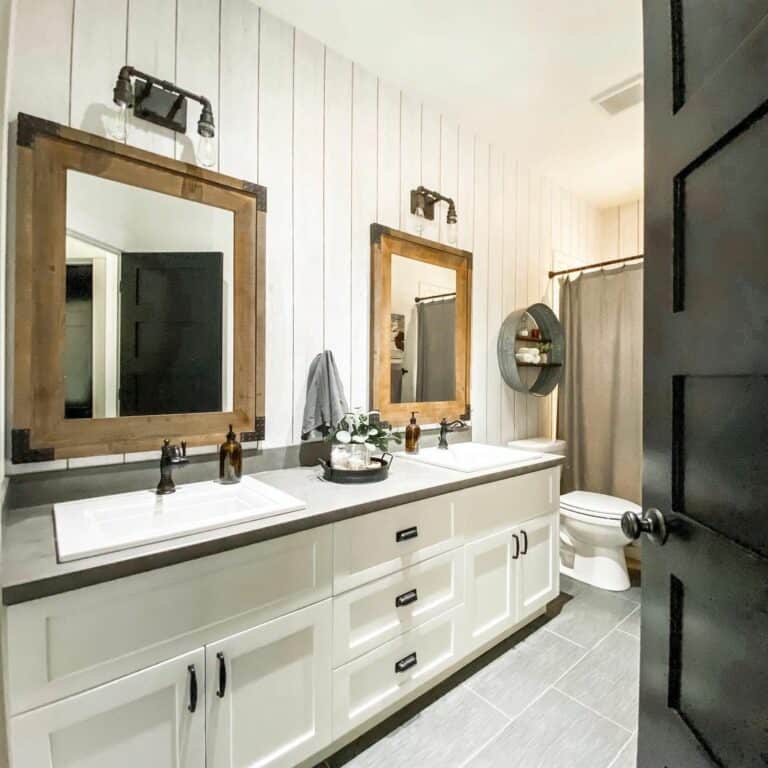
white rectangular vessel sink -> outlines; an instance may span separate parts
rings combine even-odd
[[[504,447],[472,442],[451,444],[447,450],[435,448],[422,449],[418,454],[402,454],[406,459],[467,473],[518,465],[541,458],[541,454]]]
[[[306,503],[251,477],[243,477],[240,483],[227,485],[209,481],[177,486],[176,493],[161,496],[150,490],[126,493],[55,504],[54,514],[58,559],[63,562],[121,550],[299,510],[306,508]]]

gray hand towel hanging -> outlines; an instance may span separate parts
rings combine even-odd
[[[336,425],[349,410],[342,383],[331,351],[326,350],[315,357],[309,369],[306,398],[302,427],[302,439],[308,439],[311,432],[318,431],[323,435]]]

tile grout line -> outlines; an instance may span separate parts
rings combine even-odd
[[[464,768],[469,765],[472,760],[479,755],[496,740],[497,740],[506,729],[511,726],[512,722],[510,720],[501,727],[497,733],[496,733],[468,756],[463,762],[459,764],[458,768]]]
[[[491,707],[505,718],[508,724],[513,720],[502,709],[470,687],[466,681],[460,685],[461,686],[483,702]]]
[[[631,637],[638,641],[639,643],[639,638],[635,635],[623,629],[619,626],[612,631],[618,632],[626,636]]]
[[[618,727],[632,735],[633,731],[625,726],[599,712],[599,711],[570,694],[566,692],[554,685],[553,689],[565,696],[567,698],[608,722]]]
[[[633,731],[624,743],[619,749],[616,754],[612,760],[606,768],[611,768],[616,765],[618,759],[634,737],[635,737],[636,731]]]
[[[550,634],[574,645],[581,649],[587,650],[591,650],[591,646],[586,646],[571,639],[554,631],[545,626],[541,629],[543,629]]]

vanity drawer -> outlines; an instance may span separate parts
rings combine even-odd
[[[464,599],[464,548],[458,548],[335,597],[333,601],[334,629],[334,668],[339,666],[414,628],[423,624],[441,613],[462,603]]]
[[[407,567],[454,548],[460,543],[456,534],[454,507],[455,494],[446,494],[334,523],[334,594],[338,594]]]
[[[466,541],[481,538],[541,515],[557,511],[559,503],[560,468],[556,467],[466,489],[456,494],[456,517],[457,529]]]
[[[9,714],[13,715],[111,681],[331,596],[331,529],[328,525],[204,558],[9,607],[7,611],[7,655]]]
[[[338,738],[354,727],[383,710],[458,661],[462,655],[460,626],[464,607],[460,605],[338,669],[333,674],[334,738]]]

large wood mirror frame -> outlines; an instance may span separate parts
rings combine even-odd
[[[449,420],[470,417],[469,392],[472,254],[468,252],[386,227],[379,224],[371,224],[371,406],[381,412],[381,418],[395,426],[406,425],[412,411],[419,411],[418,419],[420,424],[435,424],[445,417]],[[419,402],[393,402],[391,380],[392,354],[392,272],[393,256],[398,256],[455,272],[455,331],[453,344],[455,383],[453,390],[454,398]],[[414,299],[418,294],[416,285],[412,285]]]
[[[249,442],[264,438],[265,255],[266,191],[263,187],[24,114],[19,114],[17,130],[16,239],[12,459],[15,463],[158,449],[163,438],[187,440],[190,446],[218,444],[230,423]],[[232,251],[233,334],[231,411],[79,419],[65,418],[64,372],[62,358],[65,328],[65,248],[68,169],[233,212],[234,236]]]

